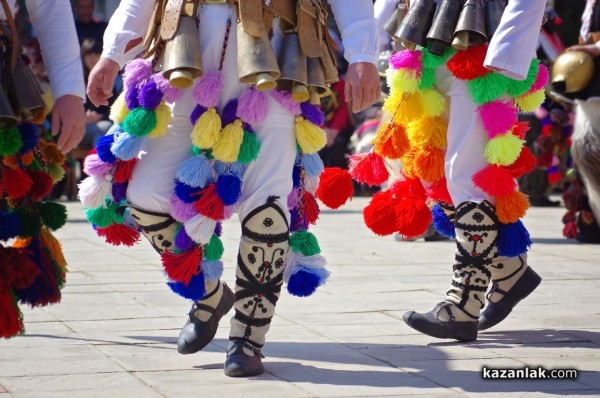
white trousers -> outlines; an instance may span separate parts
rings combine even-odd
[[[127,194],[130,205],[146,210],[167,213],[171,211],[170,198],[174,190],[174,180],[179,164],[192,155],[191,150],[192,145],[190,136],[192,127],[189,116],[196,105],[192,95],[192,89],[187,89],[181,99],[172,106],[173,114],[168,133],[162,137],[145,139],[140,158],[134,170]],[[287,196],[292,188],[292,175],[296,154],[296,144],[294,132],[294,117],[269,96],[269,114],[261,124],[252,126],[261,143],[261,149],[257,159],[248,166],[243,176],[242,194],[237,210],[241,220],[253,209],[265,203],[269,196],[279,196],[283,203],[287,203]],[[200,11],[200,40],[204,71],[218,71],[227,19],[232,13],[230,6],[203,7]],[[224,85],[220,105],[221,109],[231,98],[237,98],[250,87],[239,83],[237,61],[237,44],[235,15],[234,14],[222,75]],[[288,208],[283,208],[287,215],[289,221]]]

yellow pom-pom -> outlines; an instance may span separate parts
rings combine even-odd
[[[308,154],[312,154],[317,152],[325,146],[327,141],[326,134],[322,129],[300,116],[296,116],[295,133],[296,140],[303,153]]]
[[[544,102],[545,98],[545,89],[541,89],[530,93],[526,94],[516,99],[516,102],[519,108],[524,112],[533,112]]]
[[[123,91],[117,98],[113,104],[110,111],[109,117],[114,123],[119,124],[123,123],[123,122],[129,113],[125,99],[125,94]]]
[[[426,89],[419,92],[421,99],[424,115],[429,116],[439,116],[444,113],[446,104],[445,99],[437,90],[433,89]]]
[[[421,148],[428,146],[443,149],[447,147],[447,121],[440,117],[422,117],[409,124],[407,131],[412,145]]]
[[[171,111],[164,101],[162,101],[155,111],[157,119],[157,125],[153,131],[148,135],[152,138],[162,136],[166,134],[168,130],[168,126],[171,119]]]
[[[395,70],[390,68],[386,72],[387,79],[387,83],[389,87],[392,94],[412,93],[418,91],[420,79],[418,79],[414,70],[404,69]]]
[[[507,166],[512,164],[516,161],[520,154],[524,141],[518,137],[510,133],[504,134],[506,135],[497,136],[488,142],[485,149],[485,158],[489,163],[502,166]]]
[[[243,139],[244,133],[242,122],[238,119],[226,126],[225,127],[219,136],[217,141],[213,148],[212,153],[215,159],[219,160],[226,163],[229,163],[237,161]]]
[[[396,110],[399,106],[403,98],[403,94],[391,93],[388,97],[384,102],[382,109],[393,115]]]
[[[405,94],[395,113],[392,112],[393,116],[394,122],[406,125],[415,120],[423,116],[423,108],[419,93],[414,93],[412,94]]]
[[[193,144],[202,149],[210,149],[216,144],[219,137],[219,133],[222,127],[221,123],[221,119],[214,108],[210,108],[205,112],[203,113],[197,121],[193,129],[191,136]]]

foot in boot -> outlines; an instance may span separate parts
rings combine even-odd
[[[409,326],[418,331],[433,337],[440,338],[455,339],[461,341],[473,341],[477,339],[477,320],[470,317],[453,304],[449,302],[441,302],[431,311],[424,313],[418,313],[414,311],[410,311],[404,314],[403,319]]]
[[[179,353],[184,354],[190,354],[195,353],[201,350],[212,341],[216,333],[220,319],[232,308],[235,301],[235,295],[226,284],[222,283],[222,287],[223,291],[220,300],[215,308],[199,302],[194,304],[189,314],[189,320],[180,332],[177,344]],[[211,316],[206,320],[202,320],[197,316],[197,311],[204,311]]]
[[[512,310],[521,300],[525,298],[535,290],[542,280],[540,276],[529,267],[528,267],[514,285],[506,291],[499,288],[498,283],[494,283],[490,293],[500,293],[503,297],[496,302],[489,301],[481,315],[479,321],[479,330],[485,330],[494,326],[501,322],[510,314]]]
[[[261,354],[261,350],[248,342],[243,340],[234,340],[228,350],[224,367],[225,375],[232,377],[248,377],[262,374],[265,371],[261,359],[265,357]]]

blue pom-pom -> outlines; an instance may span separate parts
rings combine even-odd
[[[204,155],[197,155],[199,156],[194,156],[184,161],[180,166],[177,172],[177,178],[182,182],[192,187],[196,187],[203,188],[213,181],[213,169]]]
[[[303,154],[303,164],[305,171],[309,176],[314,177],[319,177],[321,173],[322,173],[324,169],[324,165],[322,160],[318,154],[314,153],[315,154]]]
[[[315,292],[317,288],[325,283],[329,277],[329,271],[323,268],[313,268],[300,265],[297,270],[291,275],[287,285],[287,289],[290,294],[300,297],[306,297],[311,295]]]
[[[300,187],[301,173],[302,168],[300,167],[301,166],[295,165],[293,169],[293,186],[296,187]]]
[[[137,157],[141,150],[144,139],[143,137],[138,137],[123,133],[117,135],[111,147],[112,153],[117,157],[122,160],[127,161]]]
[[[440,205],[435,205],[431,210],[433,220],[433,224],[436,231],[441,234],[449,238],[454,239],[456,238],[455,229],[454,225],[449,218],[444,212]]]
[[[200,300],[206,295],[204,279],[205,278],[203,273],[199,273],[191,278],[190,282],[187,286],[181,282],[169,282],[167,283],[173,292],[189,300],[198,301]]]
[[[179,181],[175,181],[175,193],[178,198],[185,203],[192,203],[198,200],[200,197],[199,193],[201,192],[202,188],[195,188],[183,183]]]
[[[106,163],[113,164],[118,160],[116,156],[111,152],[111,147],[115,139],[115,135],[113,134],[103,136],[98,139],[96,148],[98,156],[102,161]]]
[[[245,164],[238,162],[226,163],[219,161],[215,161],[213,166],[216,174],[218,175],[229,174],[233,174],[241,178],[247,166]]]
[[[163,94],[158,87],[154,80],[149,80],[144,84],[139,91],[138,98],[140,106],[146,109],[155,110],[160,104],[163,98]]]
[[[221,260],[216,261],[212,261],[204,260],[201,265],[201,267],[206,279],[215,282],[222,276],[224,267]]]
[[[521,220],[516,221],[518,222],[506,224],[500,224],[497,246],[498,252],[501,256],[514,257],[526,253],[533,243],[527,230]]]
[[[21,123],[18,127],[18,129],[21,134],[22,146],[20,150],[22,154],[27,153],[33,150],[37,146],[38,142],[38,127],[31,123]]]
[[[17,237],[21,232],[21,219],[18,214],[14,213],[4,212],[0,211],[0,241],[6,241],[13,238]]]
[[[238,176],[230,174],[225,174],[220,176],[217,181],[217,193],[225,205],[228,206],[235,204],[239,200],[241,193],[242,182]]]

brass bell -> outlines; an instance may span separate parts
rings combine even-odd
[[[558,56],[554,62],[551,69],[551,84],[553,88],[560,93],[572,93],[577,92],[585,88],[591,80],[594,74],[594,62],[588,53],[581,51],[567,51]]]
[[[412,4],[394,35],[407,49],[414,49],[418,45],[424,47],[426,46],[426,38],[428,30],[433,20],[436,8],[436,4],[435,0],[415,0],[414,4]]]
[[[237,28],[239,81],[244,84],[255,84],[258,91],[268,91],[274,89],[277,85],[276,80],[280,75],[279,67],[270,40],[266,34],[258,38],[256,38],[245,32],[241,23],[239,23]]]
[[[11,105],[6,93],[4,69],[5,67],[4,62],[0,62],[0,129],[8,129],[12,127],[17,124],[17,117],[14,112]]]
[[[170,83],[174,87],[182,89],[191,87],[195,79],[200,78],[203,74],[202,60],[200,53],[200,48],[198,28],[195,16],[182,15],[180,19],[179,25],[172,39],[168,40],[165,44],[163,63],[163,75]]]
[[[488,41],[490,40],[497,29],[500,23],[503,14],[507,4],[507,0],[484,0],[485,2],[486,27],[487,31]]]
[[[427,38],[429,42],[429,52],[439,56],[443,55],[446,48],[451,45],[454,37],[454,32],[464,4],[464,0],[443,0],[435,17]]]
[[[281,71],[281,75],[278,81],[278,85],[283,89],[292,93],[292,99],[297,102],[304,102],[309,99],[309,95],[307,87],[308,83],[308,75],[307,71],[308,65],[307,57],[302,52],[298,35],[297,33],[286,33],[284,36],[278,60],[279,66]]]
[[[454,34],[454,39],[451,46],[459,50],[466,50],[468,47],[481,45],[487,42],[485,14],[482,2],[482,0],[466,0],[460,15]]]
[[[29,121],[35,123],[42,123],[46,115],[47,109],[44,101],[42,97],[42,90],[40,85],[30,68],[25,62],[21,56],[18,56],[16,62],[15,68],[7,71],[7,92],[9,100],[13,107],[15,113],[18,114],[22,121]]]
[[[395,40],[396,40],[395,36],[394,36],[399,26],[404,18],[408,12],[408,6],[404,1],[400,1],[389,18],[386,22],[383,27],[386,32]]]
[[[308,89],[310,97],[310,103],[314,105],[320,104],[320,98],[325,95],[328,91],[327,82],[326,84],[324,70],[320,58],[308,58]]]

